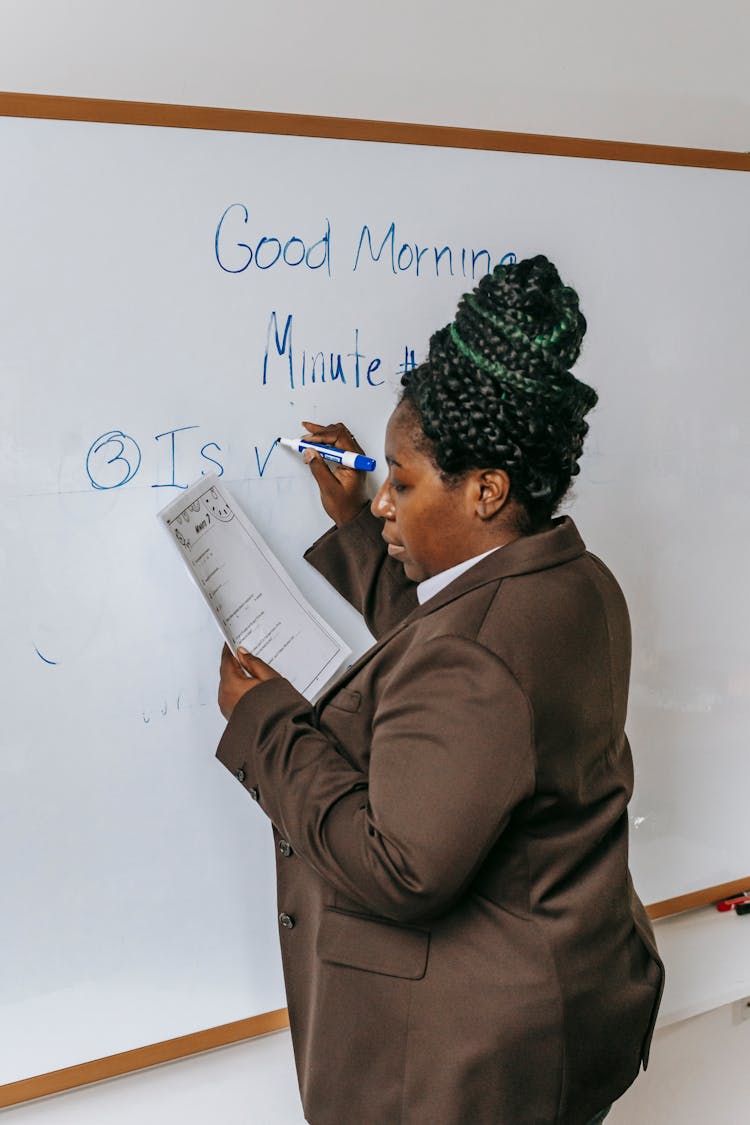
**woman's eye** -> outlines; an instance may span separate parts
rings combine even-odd
[[[402,483],[392,478],[391,478],[389,482],[389,486],[392,491],[399,493],[404,491],[405,487]]]

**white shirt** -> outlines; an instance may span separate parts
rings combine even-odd
[[[441,591],[455,579],[493,552],[502,548],[500,545],[472,558],[468,559],[421,582],[417,586],[417,595],[420,606]]]

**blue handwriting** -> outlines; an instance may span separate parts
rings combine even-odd
[[[134,479],[142,464],[142,450],[135,438],[116,429],[102,435],[90,446],[86,459],[86,471],[92,487],[103,491],[122,487]],[[169,438],[170,480],[154,482],[150,487],[186,489],[190,484],[178,482],[176,465],[178,448],[177,435],[200,428],[196,424],[174,428],[155,435],[152,440],[159,442],[164,438]],[[221,454],[221,447],[213,440],[202,445],[199,451],[199,458],[218,468],[220,477],[224,472],[223,464],[207,452],[210,448]],[[201,468],[201,475],[206,475],[206,468]]]
[[[374,378],[383,365],[380,357],[370,357],[360,349],[360,329],[354,328],[354,349],[350,353],[295,350],[293,335],[293,314],[287,314],[280,329],[281,319],[274,310],[270,315],[263,364],[263,386],[268,385],[276,367],[280,367],[291,388],[325,384],[377,388],[385,383],[385,379]],[[217,470],[220,477],[225,471],[222,446],[216,441],[195,440],[199,425],[189,424],[171,428],[153,435],[152,441],[167,451],[166,479],[158,479],[149,485],[153,488],[186,489],[197,474],[197,466],[201,466],[200,476]],[[142,444],[134,437],[118,429],[105,432],[92,443],[86,456],[85,467],[92,488],[101,492],[121,488],[133,481],[142,469],[143,457]],[[276,436],[263,456],[258,445],[253,446],[258,475],[263,478],[278,441]],[[417,366],[414,349],[406,345],[403,350],[403,360],[393,371],[402,375]]]
[[[130,481],[138,472],[141,462],[141,452],[137,443],[128,435],[119,430],[113,430],[102,435],[93,443],[88,452],[86,460],[86,471],[93,488],[105,490],[122,486]]]
[[[327,275],[331,276],[331,222],[326,218],[324,234],[308,246],[298,235],[293,234],[283,240],[277,236],[263,234],[248,241],[240,241],[240,236],[248,237],[241,228],[249,223],[249,210],[243,203],[233,203],[226,208],[216,228],[214,244],[217,263],[223,271],[233,274],[243,273],[254,263],[259,270],[270,270],[280,262],[293,269],[302,265],[313,271],[325,268]]]
[[[254,447],[259,476],[262,478],[271,455],[278,444],[279,438],[275,438],[262,463],[261,462],[258,446]]]
[[[290,389],[318,384],[350,383],[357,389],[363,386],[376,387],[383,385],[386,380],[373,378],[383,362],[379,356],[368,359],[367,354],[359,350],[359,328],[354,328],[354,350],[347,352],[295,350],[293,336],[293,314],[287,314],[282,331],[278,330],[280,319],[276,311],[272,311],[268,323],[263,364],[263,386],[268,385],[271,366],[282,367],[289,382]]]
[[[415,359],[415,353],[414,349],[410,349],[407,344],[404,349],[404,361],[398,366],[397,370],[402,376],[415,369],[417,366]]]
[[[389,266],[393,275],[414,271],[415,276],[426,273],[440,277],[442,268],[444,273],[452,277],[458,272],[464,277],[475,279],[484,275],[492,270],[492,262],[489,250],[446,245],[421,246],[415,242],[401,242],[396,233],[395,219],[387,229],[377,249],[377,236],[374,243],[369,224],[362,227],[354,260],[353,271],[359,269],[361,256],[363,262],[379,263],[382,257]],[[516,261],[515,252],[507,252],[500,260],[500,265]]]

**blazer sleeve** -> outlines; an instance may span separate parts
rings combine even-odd
[[[370,630],[377,639],[400,622],[417,606],[416,584],[406,577],[402,565],[389,557],[381,534],[383,522],[372,515],[368,504],[353,521],[339,528],[333,527],[308,549],[304,557],[333,587],[363,615]]]
[[[356,768],[326,730],[319,729],[312,706],[283,678],[264,682],[238,702],[216,755],[242,781],[298,855],[335,888],[368,911],[405,923],[440,916],[460,897],[506,825],[514,807],[533,792],[534,776],[531,715],[525,695],[503,662],[476,642],[460,637],[441,636],[417,646],[404,659],[381,694],[372,725],[368,775]]]

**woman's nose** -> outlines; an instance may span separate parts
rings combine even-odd
[[[386,480],[381,486],[371,503],[371,511],[374,516],[381,519],[388,519],[393,518],[393,508],[388,495],[388,483]]]

